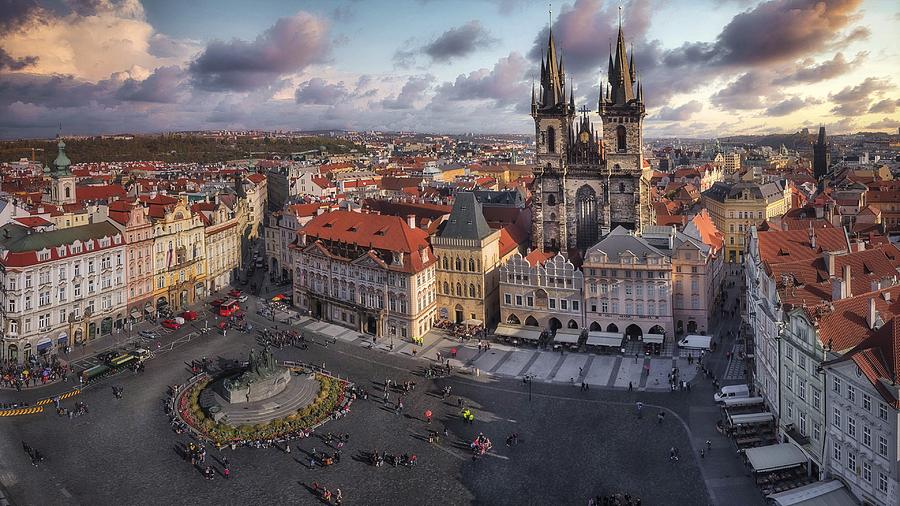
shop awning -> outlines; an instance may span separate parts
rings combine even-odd
[[[499,324],[495,331],[495,335],[525,340],[536,341],[540,339],[541,332],[538,330],[529,330],[521,326],[506,324]]]
[[[483,324],[482,320],[476,319],[468,319],[462,322],[464,325],[473,326],[479,326]]]
[[[643,336],[643,342],[650,344],[662,344],[664,341],[664,334],[647,334]]]
[[[554,340],[555,343],[576,344],[580,337],[581,333],[581,329],[565,329],[561,328],[557,330]]]
[[[839,480],[828,480],[814,483],[767,496],[771,503],[778,506],[840,506],[857,503]]]
[[[135,319],[140,319],[141,317],[141,312],[136,309],[132,309],[130,316]]]
[[[737,414],[729,416],[732,425],[746,425],[766,423],[774,421],[774,415],[769,412],[759,412],[757,413]]]
[[[597,346],[620,347],[624,338],[624,335],[619,333],[595,331],[588,332],[586,344],[590,346]]]
[[[39,352],[44,350],[47,349],[52,346],[52,342],[50,338],[49,337],[45,337],[39,341],[37,345],[37,349]]]
[[[68,336],[67,334],[63,334],[59,336],[57,341],[59,345],[66,345],[68,341]]]
[[[770,472],[794,467],[802,465],[807,462],[807,458],[800,448],[793,444],[789,443],[784,443],[754,448],[749,448],[745,450],[745,454],[754,472]]]

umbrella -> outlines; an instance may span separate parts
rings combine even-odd
[[[432,416],[432,411],[430,410],[426,410],[424,414],[426,418],[431,418]]]

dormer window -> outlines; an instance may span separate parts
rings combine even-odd
[[[50,251],[46,250],[38,252],[37,257],[38,255],[38,261],[42,262],[51,260],[50,259]]]

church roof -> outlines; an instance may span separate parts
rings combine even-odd
[[[455,197],[453,206],[449,218],[445,223],[443,228],[438,235],[443,238],[450,238],[482,240],[493,232],[484,217],[481,204],[472,192],[458,192]]]

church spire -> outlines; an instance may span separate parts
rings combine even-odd
[[[549,33],[546,57],[542,59],[541,78],[541,108],[546,109],[561,106],[565,106],[565,101],[564,78],[559,55],[556,48],[551,28]]]
[[[609,101],[616,105],[625,105],[635,99],[634,80],[634,70],[629,62],[621,22],[618,31],[616,50],[614,56],[611,51],[610,59],[611,63],[610,67],[609,80],[612,87],[611,94]]]

